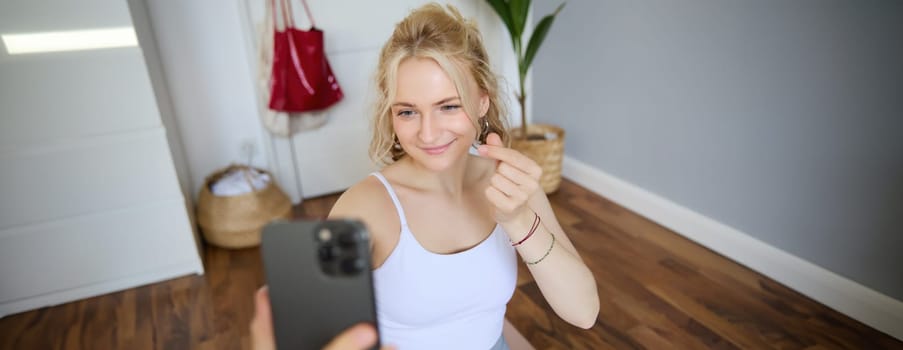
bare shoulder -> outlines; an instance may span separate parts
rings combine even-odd
[[[368,176],[345,191],[335,203],[328,218],[359,219],[367,226],[372,238],[372,243],[376,245],[385,238],[386,234],[395,228],[396,232],[400,224],[391,199],[385,188],[378,179],[373,176]]]
[[[329,215],[330,218],[343,218],[360,219],[376,205],[379,197],[385,197],[385,191],[379,180],[372,176],[368,176],[354,185],[344,192],[335,203]]]

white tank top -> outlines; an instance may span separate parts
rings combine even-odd
[[[506,307],[514,292],[517,274],[516,253],[503,229],[498,224],[488,238],[468,250],[452,254],[439,254],[431,252],[421,246],[409,229],[402,206],[395,192],[383,175],[377,172],[372,174],[383,183],[396,208],[401,226],[398,243],[383,264],[373,272],[374,286],[379,329],[382,343],[396,345],[400,350],[489,349],[495,344],[501,335]]]

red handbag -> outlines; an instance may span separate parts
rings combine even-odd
[[[270,84],[270,92],[269,108],[276,111],[291,112],[301,112],[321,110],[331,106],[343,98],[343,93],[325,56],[323,40],[323,32],[315,27],[314,21],[305,0],[301,0],[311,24],[310,31],[297,29],[292,18],[291,0],[270,0],[279,4],[285,26],[284,31],[279,31],[276,19],[277,6],[273,3],[274,42],[273,63]]]

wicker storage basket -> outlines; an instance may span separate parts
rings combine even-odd
[[[555,126],[544,124],[528,124],[528,135],[540,134],[552,136],[546,139],[523,139],[518,137],[521,133],[519,128],[512,129],[511,147],[519,151],[536,162],[542,168],[543,173],[540,179],[540,184],[545,193],[552,193],[558,189],[561,181],[561,174],[564,145],[564,139],[565,133],[563,129]]]
[[[287,196],[277,185],[271,174],[261,169],[255,169],[270,175],[271,180],[266,188],[248,193],[234,196],[215,196],[209,188],[220,178],[234,169],[251,169],[242,165],[231,165],[214,173],[207,177],[199,196],[197,211],[197,220],[204,238],[208,242],[214,245],[227,248],[244,248],[259,245],[262,228],[271,221],[277,219],[291,219],[291,201]]]

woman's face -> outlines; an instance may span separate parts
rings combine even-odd
[[[396,95],[391,107],[393,128],[404,151],[415,161],[432,171],[443,171],[466,155],[477,134],[472,118],[466,112],[453,81],[434,60],[421,58],[408,58],[401,63],[398,69]],[[480,99],[481,114],[488,108],[488,99],[484,95]],[[467,81],[473,91],[477,91],[476,84],[472,81]]]

